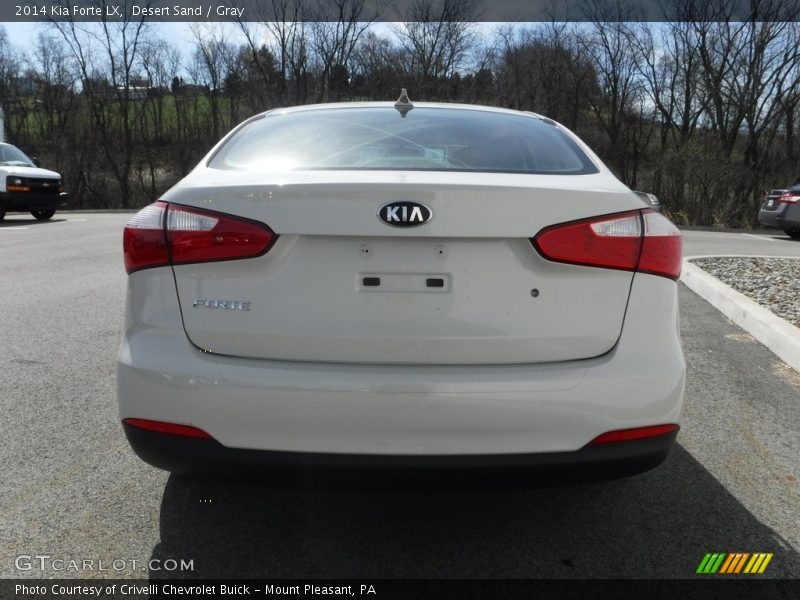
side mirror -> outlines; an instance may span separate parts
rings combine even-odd
[[[37,168],[40,167],[41,167],[41,160],[36,157],[32,157],[32,159],[31,159],[33,163]]]

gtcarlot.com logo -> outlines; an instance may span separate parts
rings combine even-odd
[[[35,570],[44,571],[67,572],[103,571],[110,572],[151,571],[194,571],[194,559],[156,559],[142,560],[127,558],[101,559],[81,559],[62,557],[56,557],[49,555],[26,555],[18,555],[15,559],[15,568],[20,571],[28,571]]]
[[[699,574],[763,574],[773,557],[773,553],[754,553],[740,552],[738,553],[706,553],[696,571]]]

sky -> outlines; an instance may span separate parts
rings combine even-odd
[[[10,23],[1,23],[5,29],[10,43],[15,47],[26,52],[32,50],[39,32],[47,30],[48,25],[40,22],[32,22]],[[161,22],[151,24],[159,36],[170,40],[180,47],[189,47],[192,37],[189,28],[190,23],[174,22]],[[228,27],[232,35],[238,34],[235,24],[223,24]]]
[[[49,24],[38,22],[0,23],[0,27],[4,27],[11,45],[24,52],[32,52],[39,32],[47,30]],[[194,23],[184,22],[152,22],[151,26],[157,35],[171,41],[182,50],[187,50],[192,46],[193,38],[189,27]],[[231,41],[241,43],[246,43],[237,23],[216,23],[218,25],[226,28],[227,33],[226,37]],[[372,30],[379,35],[390,35],[394,24],[390,22],[379,22],[372,25]],[[475,24],[480,30],[492,31],[499,23],[480,22]]]

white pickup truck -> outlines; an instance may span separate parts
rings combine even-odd
[[[64,190],[62,178],[59,173],[41,168],[30,158],[15,146],[5,143],[0,143],[0,222],[4,219],[6,212],[13,211],[30,212],[37,220],[46,220],[51,218],[57,209],[66,206],[68,196]]]

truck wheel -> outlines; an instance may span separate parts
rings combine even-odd
[[[794,239],[800,239],[800,229],[788,229],[784,231],[788,236]]]
[[[34,210],[30,213],[38,220],[49,220],[55,214],[55,210]]]

